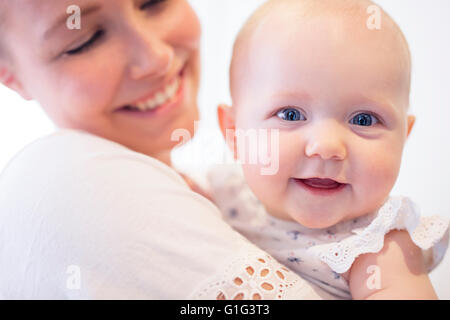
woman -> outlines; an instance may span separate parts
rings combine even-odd
[[[218,210],[206,199],[191,191],[183,180],[170,166],[170,150],[178,142],[170,140],[174,129],[183,128],[193,133],[193,124],[197,117],[197,92],[199,76],[199,52],[200,27],[196,16],[186,0],[147,1],[117,0],[78,1],[81,11],[81,29],[69,29],[65,22],[70,16],[65,12],[73,1],[33,0],[1,1],[0,11],[3,17],[0,66],[2,82],[28,100],[36,100],[60,130],[29,145],[10,162],[0,177],[0,258],[2,265],[0,287],[2,298],[99,299],[166,299],[313,299],[325,297],[324,293],[306,283],[266,254],[249,243],[221,220]],[[263,268],[274,270],[269,277],[263,277],[257,272]]]

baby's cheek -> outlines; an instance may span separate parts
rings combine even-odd
[[[288,202],[288,190],[290,178],[298,177],[301,168],[302,154],[303,150],[299,144],[300,140],[293,137],[286,132],[279,131],[278,138],[269,142],[271,145],[268,149],[262,148],[265,150],[270,150],[268,157],[271,163],[270,166],[261,164],[255,165],[244,164],[243,167],[247,182],[252,190],[264,205],[267,209],[277,214],[280,218],[287,217],[287,213],[286,206]]]
[[[271,207],[274,201],[272,198],[276,195],[277,190],[276,185],[276,181],[274,181],[274,176],[263,176],[260,174],[261,166],[257,164],[251,165],[253,164],[244,163],[242,166],[246,182],[256,197],[256,198],[260,200],[264,207]]]
[[[260,164],[251,164],[247,163],[242,166],[246,180],[248,184],[253,191],[260,199],[264,199],[268,201],[274,196],[277,197],[277,193],[281,192],[281,182],[283,179],[279,171],[273,174],[269,174],[267,175],[262,173],[266,167]]]
[[[391,149],[391,152],[381,151],[368,153],[364,158],[360,159],[358,170],[355,170],[358,190],[368,203],[373,202],[373,206],[378,206],[389,194],[397,179],[399,171],[401,159],[401,153],[399,154]]]

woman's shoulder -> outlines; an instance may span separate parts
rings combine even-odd
[[[49,134],[41,137],[28,144],[13,157],[5,168],[7,168],[11,165],[25,160],[45,158],[50,158],[59,159],[66,158],[74,161],[104,152],[118,152],[129,153],[133,151],[120,144],[84,131],[72,129],[61,129]]]
[[[31,156],[37,153],[41,156],[45,152],[50,152],[50,154],[59,154],[64,155],[66,154],[59,151],[71,152],[75,153],[82,149],[87,150],[93,147],[98,148],[98,147],[102,148],[127,149],[119,144],[81,130],[71,129],[59,129],[47,135],[38,138],[24,147],[23,149],[18,152],[12,160],[26,156]]]
[[[231,279],[235,279],[234,272],[241,273],[251,263],[258,267],[258,257],[264,253],[230,228],[220,217],[218,210],[210,201],[191,191],[175,171],[153,159],[83,133],[71,132],[57,132],[26,147],[12,162],[0,179],[0,243],[10,244],[0,248],[0,260],[4,262],[0,273],[1,293],[5,298],[139,298],[167,298],[206,297],[216,298],[221,291],[226,297],[243,294]],[[318,297],[301,278],[291,275],[285,279],[292,285],[282,296],[286,298]],[[250,293],[256,290],[255,281],[247,281],[245,289]],[[71,282],[76,274],[82,287],[74,291]],[[213,287],[218,280],[228,282],[218,287]],[[82,273],[72,274],[73,266]],[[272,267],[282,268],[272,261]]]
[[[180,176],[169,167],[160,161],[148,156],[134,151],[118,143],[81,130],[69,129],[62,129],[37,139],[26,146],[11,159],[0,174],[0,180],[4,180],[11,176],[14,178],[30,174],[35,176],[43,173],[52,175],[56,174],[59,175],[65,171],[69,172],[76,168],[83,168],[96,167],[101,163],[110,162],[119,163],[126,170],[126,166],[133,166],[136,162],[143,163],[147,166],[147,170],[167,176],[179,182],[183,181]]]
[[[172,169],[163,163],[146,155],[131,150],[116,143],[91,134],[73,130],[63,130],[41,138],[28,145],[13,158],[0,175],[0,220],[7,221],[14,220],[18,217],[40,216],[48,221],[69,219],[73,216],[99,219],[106,224],[112,223],[108,220],[115,216],[120,217],[123,211],[131,212],[126,208],[134,206],[133,214],[139,214],[164,197],[171,198],[183,198],[179,202],[186,199],[178,195],[187,192],[188,188],[184,180]]]

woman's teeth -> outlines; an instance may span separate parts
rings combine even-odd
[[[160,91],[156,93],[153,97],[145,101],[139,103],[134,106],[130,106],[131,108],[136,110],[145,111],[155,109],[171,100],[175,95],[177,93],[180,86],[180,80],[177,76],[173,81]]]

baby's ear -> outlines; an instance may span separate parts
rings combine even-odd
[[[412,129],[414,126],[416,119],[417,118],[413,115],[409,115],[407,121],[407,128],[408,126],[407,134],[407,138],[408,138],[412,130]]]
[[[219,124],[222,134],[225,139],[228,146],[236,156],[235,147],[235,120],[233,112],[232,107],[224,104],[218,105],[218,120]]]
[[[21,83],[16,77],[14,74],[10,65],[3,60],[0,60],[0,83],[1,83],[12,90],[16,92],[26,100],[32,100],[32,98],[23,87]]]
[[[218,119],[221,131],[224,137],[226,137],[226,131],[229,130],[235,130],[235,123],[234,116],[232,112],[232,107],[225,104],[220,104],[218,107]]]

